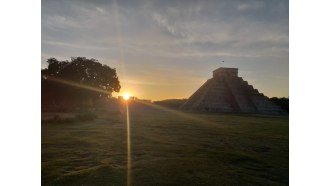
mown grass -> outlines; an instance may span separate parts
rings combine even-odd
[[[288,185],[289,170],[288,117],[271,117],[244,115],[218,114],[187,114],[206,122],[201,122],[156,109],[132,109],[130,111],[132,152],[132,185]],[[42,123],[42,185],[126,185],[127,162],[126,125],[126,114],[110,114],[105,111],[97,113],[97,118],[91,121],[68,123]]]

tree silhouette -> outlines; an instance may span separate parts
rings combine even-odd
[[[117,75],[116,70],[100,63],[95,59],[88,59],[84,57],[78,57],[74,58],[71,58],[71,61],[59,61],[55,58],[51,58],[47,59],[48,67],[41,70],[42,105],[64,105],[69,106],[80,105],[83,103],[90,103],[100,98],[108,97],[113,92],[119,92],[121,87]],[[63,82],[69,82],[72,84],[60,83]],[[89,87],[89,89],[83,88],[81,87]]]
[[[269,99],[271,101],[275,104],[279,106],[284,110],[288,112],[289,112],[289,98],[283,98],[285,97],[281,98],[273,97]]]

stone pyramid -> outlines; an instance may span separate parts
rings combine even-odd
[[[238,77],[238,68],[222,68],[222,67],[213,71],[213,77],[205,82],[179,109],[186,111],[209,112],[226,112],[243,113],[266,114],[285,114],[285,111],[278,106],[273,104],[269,99],[252,86],[248,84],[248,82],[243,80],[242,77]]]

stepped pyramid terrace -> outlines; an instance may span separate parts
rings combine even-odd
[[[265,114],[284,114],[287,113],[278,106],[273,104],[270,100],[251,85],[248,84],[248,82],[243,80],[243,78],[238,76],[238,68],[225,68],[221,67],[213,71],[213,78],[207,80],[179,109],[186,111],[209,112],[223,112],[242,113]]]

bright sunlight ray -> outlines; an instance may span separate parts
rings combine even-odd
[[[212,125],[216,127],[220,127],[223,126],[215,122],[194,116],[190,114],[167,108],[157,105],[140,101],[137,99],[133,100],[144,105],[151,107],[165,111],[184,118],[206,125]],[[132,165],[131,158],[131,138],[130,125],[129,102],[125,101],[126,106],[127,132],[127,186],[131,186],[131,163]],[[56,82],[61,83],[72,86],[81,88],[98,92],[103,93],[109,94],[110,92],[104,90],[99,88],[92,87],[85,85],[66,80],[56,78],[49,76],[45,77],[49,80]],[[125,100],[128,100],[131,96],[127,93],[123,96]]]
[[[130,125],[129,108],[129,102],[126,102],[126,108],[127,122],[126,120],[127,126],[127,186],[130,186],[131,184],[131,140],[130,129]]]

